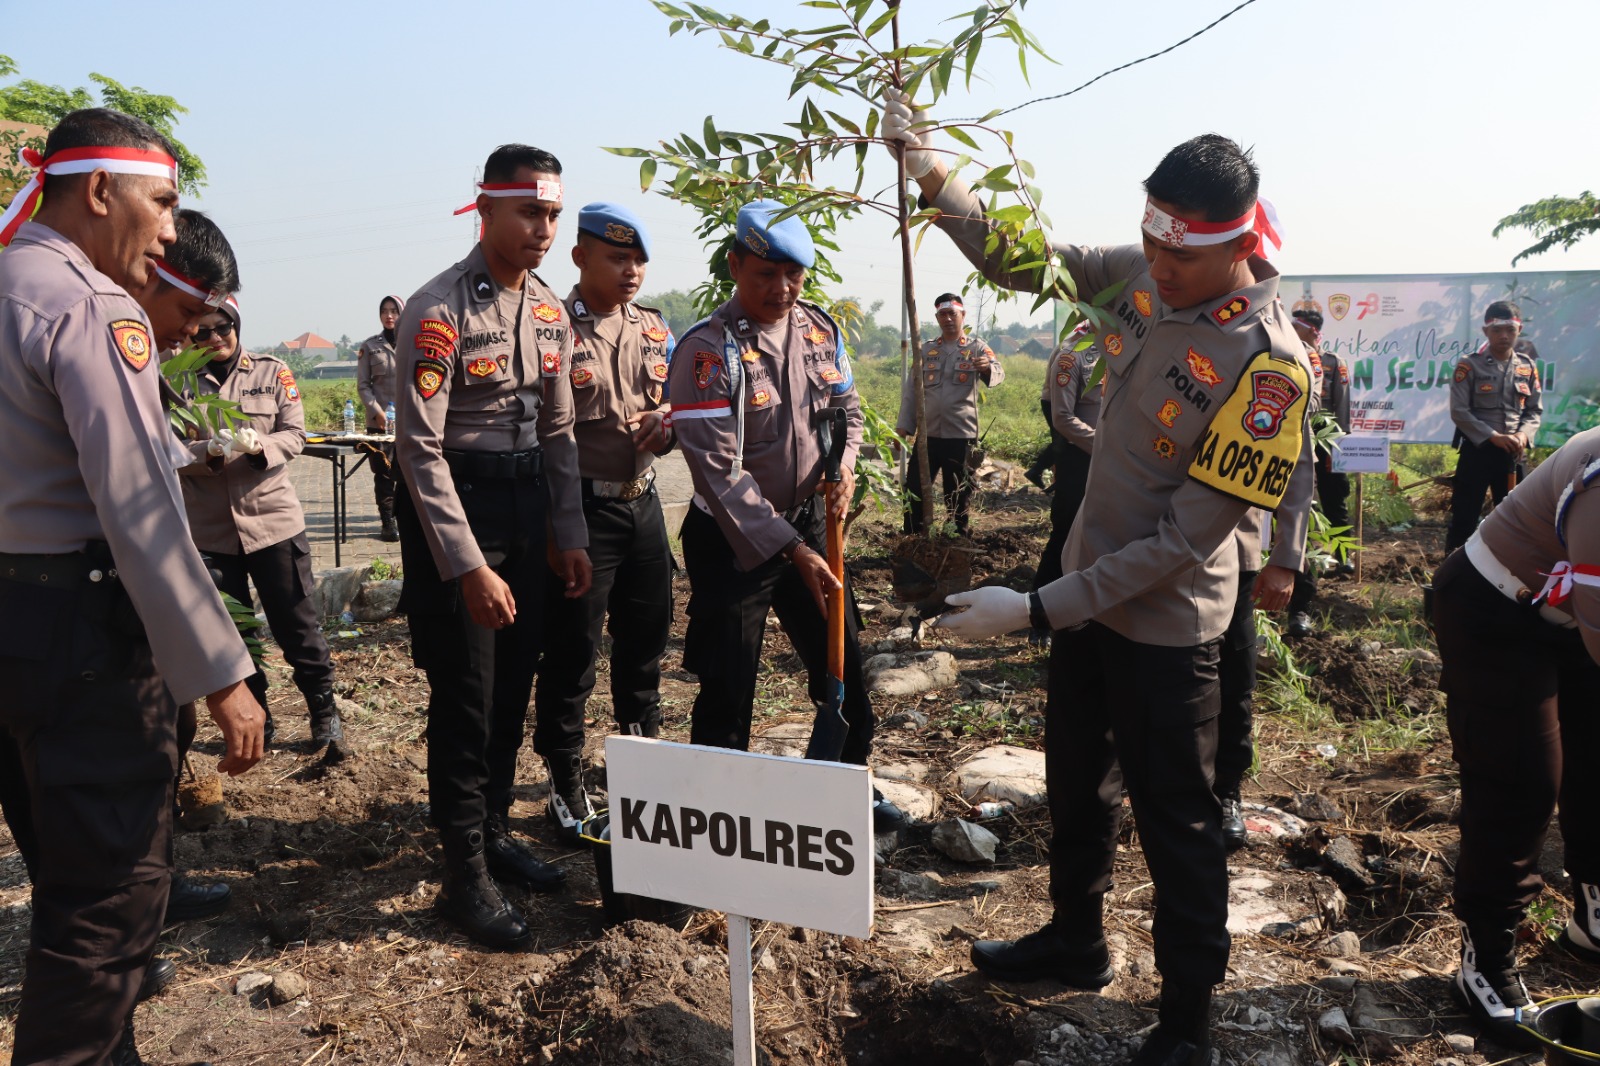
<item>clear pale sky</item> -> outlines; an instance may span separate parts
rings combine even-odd
[[[261,348],[310,329],[331,339],[374,333],[380,297],[409,294],[468,250],[474,223],[450,211],[472,200],[474,171],[496,144],[518,140],[554,150],[565,166],[568,217],[540,274],[563,294],[576,277],[567,255],[581,203],[604,199],[630,204],[649,223],[655,249],[644,292],[693,287],[705,271],[691,211],[637,187],[637,163],[602,152],[601,146],[643,145],[700,127],[708,113],[725,129],[771,131],[797,115],[781,69],[723,50],[712,37],[667,37],[667,20],[644,0],[396,3],[242,2],[201,9],[143,9],[107,0],[79,0],[64,23],[61,8],[10,0],[3,46],[25,76],[52,84],[83,85],[92,71],[175,97],[190,109],[177,133],[208,164],[209,184],[198,202],[227,232],[240,258],[246,344]],[[1506,269],[1527,235],[1489,236],[1496,220],[1528,201],[1600,186],[1600,141],[1593,132],[1594,74],[1586,44],[1600,38],[1600,5],[1591,0],[1347,0],[1261,0],[1172,54],[1112,76],[1079,94],[998,119],[1036,170],[1058,238],[1086,244],[1137,240],[1141,181],[1168,147],[1200,132],[1219,131],[1253,147],[1287,237],[1278,265],[1285,273],[1439,273]],[[1004,48],[984,52],[970,95],[959,89],[934,114],[965,117],[1073,87],[1102,71],[1172,44],[1231,8],[1236,0],[1148,0],[1136,5],[1032,0],[1021,16],[1059,64],[1030,62],[1031,89]],[[843,294],[894,304],[899,292],[899,250],[891,224],[874,218],[842,232]],[[963,285],[968,266],[935,233],[924,242],[916,263],[923,299]],[[789,0],[717,0],[717,7],[800,27],[834,20]],[[971,1],[905,0],[902,22],[908,40],[954,35],[938,21]],[[1524,269],[1600,269],[1600,239],[1524,263]],[[891,157],[873,152],[868,190],[893,181]],[[846,100],[844,112],[864,120],[864,105]],[[1002,308],[1002,323],[1026,308]]]

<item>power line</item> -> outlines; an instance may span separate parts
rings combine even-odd
[[[1036,98],[998,112],[988,117],[997,118],[1035,104],[1061,99],[1074,94],[1113,74],[1167,54],[1203,35],[1257,0],[1244,0],[1238,5],[1198,31],[1160,51],[1110,69],[1069,91],[1053,95]],[[980,121],[980,116],[954,121],[973,122]]]

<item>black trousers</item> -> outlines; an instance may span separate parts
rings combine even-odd
[[[497,631],[474,623],[461,596],[459,579],[441,579],[408,491],[395,496],[405,579],[400,607],[408,617],[415,665],[427,674],[430,687],[427,722],[429,800],[432,818],[450,852],[470,831],[481,830],[487,815],[508,812],[542,635],[545,586],[550,569],[546,556],[547,491],[542,477],[466,480],[456,477],[456,489],[485,562],[509,586],[517,608],[515,623]]]
[[[968,453],[977,441],[966,438],[944,438],[930,437],[927,441],[930,477],[937,481],[942,477],[946,511],[960,533],[964,534],[968,526],[972,479],[967,467]],[[909,463],[907,476],[905,532],[922,533],[921,486],[919,469],[913,454]]]
[[[593,576],[591,591],[579,600],[565,597],[562,581],[550,580],[546,597],[547,636],[540,662],[535,702],[534,750],[542,755],[583,749],[585,706],[596,681],[596,662],[604,623],[612,636],[610,663],[613,714],[620,728],[635,726],[653,735],[660,723],[659,690],[661,660],[666,647],[672,614],[672,559],[659,498],[653,485],[644,495],[632,501],[588,497],[584,506]]]
[[[394,514],[396,492],[398,483],[394,473],[395,447],[391,442],[376,446],[377,454],[369,454],[368,464],[372,473],[374,489],[374,499],[381,517],[388,518]],[[370,434],[382,434],[388,431],[384,424],[369,424],[365,427]]]
[[[1052,407],[1049,398],[1041,397],[1040,407],[1046,425],[1049,429],[1049,441],[1040,451],[1034,459],[1029,472],[1041,471],[1056,466],[1064,449],[1072,446],[1070,442],[1053,428]]]
[[[1497,505],[1509,491],[1509,477],[1515,469],[1520,478],[1521,466],[1509,453],[1488,442],[1476,446],[1464,441],[1461,446],[1457,465],[1454,473],[1450,524],[1448,529],[1445,548],[1447,552],[1466,543],[1479,523],[1485,490],[1489,492]]]
[[[736,569],[733,550],[713,518],[692,505],[682,525],[681,540],[691,586],[683,668],[697,675],[701,685],[693,707],[690,739],[693,743],[748,751],[761,649],[769,607],[775,614],[807,671],[809,697],[815,703],[827,701],[826,621],[794,565],[777,556],[749,572]],[[843,712],[848,729],[837,761],[865,766],[876,721],[866,692],[858,640],[859,622],[847,571],[844,694]],[[811,518],[795,526],[812,549],[824,552],[824,506],[818,497]]]
[[[1600,745],[1600,667],[1588,656],[1578,631],[1546,623],[1535,609],[1507,599],[1479,574],[1464,552],[1448,557],[1434,575],[1434,620],[1443,669],[1441,685],[1447,696],[1447,719],[1461,781],[1460,850],[1456,868],[1455,911],[1466,922],[1501,928],[1513,927],[1543,885],[1538,861],[1552,815],[1559,804],[1565,867],[1575,882],[1600,883],[1600,777],[1589,765]],[[1570,753],[1575,772],[1564,771]]]
[[[1235,796],[1253,761],[1253,699],[1257,681],[1257,635],[1255,625],[1253,591],[1257,571],[1241,571],[1233,616],[1223,638],[1219,665],[1220,705],[1217,728],[1217,751],[1215,761],[1215,792],[1219,798]]]
[[[1041,557],[1033,588],[1037,589],[1063,576],[1062,555],[1073,523],[1084,499],[1091,456],[1070,442],[1063,440],[1056,450],[1055,478],[1050,510],[1051,530]]]
[[[1349,474],[1332,471],[1329,455],[1319,448],[1316,453],[1317,463],[1315,476],[1317,497],[1323,513],[1332,527],[1350,527],[1351,523],[1348,507],[1350,488]],[[1317,592],[1318,576],[1315,565],[1308,558],[1302,569],[1296,576],[1288,609],[1290,614],[1308,612]]]
[[[128,600],[112,582],[48,588],[0,580],[0,721],[10,736],[22,775],[21,788],[8,788],[6,815],[14,827],[27,826],[19,839],[33,884],[31,936],[16,1023],[13,1064],[105,1062],[120,1038],[157,941],[170,883],[172,785],[176,768],[175,707]]]
[[[309,542],[304,532],[257,551],[240,554],[206,553],[208,564],[222,575],[219,587],[242,603],[253,608],[249,584],[253,582],[274,639],[293,670],[294,684],[307,698],[333,690],[334,675],[329,651],[311,595],[314,587]],[[247,684],[263,707],[267,706],[267,677],[259,670]]]
[[[1110,885],[1125,786],[1155,889],[1154,942],[1157,966],[1165,980],[1208,987],[1224,980],[1228,956],[1226,857],[1220,827],[1220,805],[1212,789],[1217,740],[1219,639],[1193,647],[1165,647],[1136,643],[1093,621],[1080,629],[1055,632],[1051,645],[1045,743],[1053,832],[1050,849],[1051,893],[1058,912],[1081,913],[1086,906],[1097,908]]]

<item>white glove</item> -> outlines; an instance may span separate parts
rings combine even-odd
[[[253,428],[245,427],[234,433],[230,447],[230,451],[235,454],[252,455],[260,454],[263,450],[258,434]]]
[[[223,457],[230,453],[233,443],[233,435],[230,430],[224,428],[219,430],[207,443],[207,454],[211,457]]]
[[[1004,587],[990,586],[946,596],[946,604],[967,609],[958,613],[946,613],[935,620],[935,625],[965,639],[983,639],[1030,627],[1030,621],[1027,595]]]
[[[886,91],[886,99],[879,131],[887,140],[898,140],[904,143],[907,176],[913,180],[922,178],[932,170],[936,161],[936,154],[931,148],[931,131],[927,129],[913,130],[911,126],[928,122],[929,116],[926,110],[920,109],[913,112],[906,94],[899,90],[891,88]]]

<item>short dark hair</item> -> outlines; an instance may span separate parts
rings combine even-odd
[[[1322,313],[1314,308],[1302,308],[1292,311],[1292,318],[1304,322],[1319,332],[1323,328],[1324,320]]]
[[[1259,190],[1259,171],[1251,157],[1251,153],[1232,140],[1217,134],[1204,134],[1191,139],[1170,150],[1143,184],[1148,196],[1199,216],[1200,221],[1215,222],[1228,221],[1242,216],[1256,203]]]
[[[562,169],[559,160],[548,151],[522,144],[506,144],[498,147],[490,154],[485,164],[483,180],[487,183],[512,182],[518,169],[525,168],[535,171],[561,175]]]
[[[937,310],[938,305],[948,301],[954,301],[964,305],[964,302],[958,294],[946,292],[940,295],[935,299],[934,305]]]
[[[211,291],[232,294],[239,290],[240,282],[235,255],[223,233],[209,217],[197,210],[181,208],[173,213],[177,239],[166,251],[164,257],[173,268]]]
[[[176,159],[177,153],[171,141],[157,129],[140,119],[108,108],[90,108],[69,112],[47,135],[43,157],[46,162],[57,152],[69,149],[92,147],[108,147],[144,149],[154,146]],[[52,190],[82,175],[46,175],[43,179],[43,191],[46,202],[51,198]]]
[[[1489,304],[1484,314],[1485,323],[1495,319],[1521,319],[1521,314],[1519,306],[1511,301],[1493,301]]]

